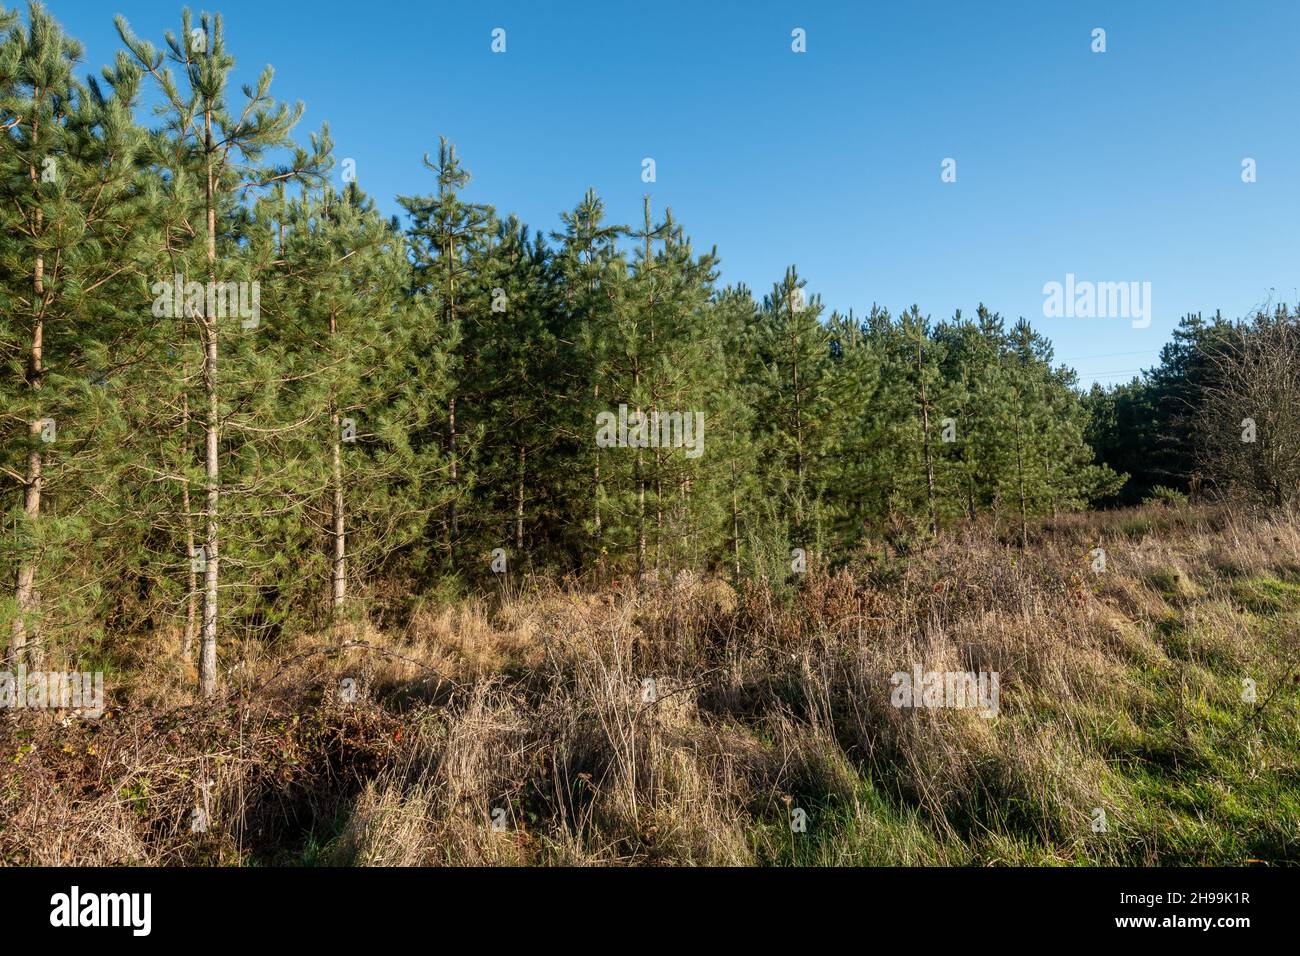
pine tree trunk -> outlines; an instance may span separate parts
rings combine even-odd
[[[741,558],[739,534],[739,517],[737,479],[737,466],[734,459],[731,463],[732,477],[732,495],[733,553],[735,582],[739,582],[741,574]]]
[[[517,553],[522,553],[524,545],[524,535],[526,456],[526,448],[521,444],[518,449],[518,465],[515,525],[515,548]]]
[[[331,385],[329,400],[331,426],[332,480],[333,499],[332,516],[333,520],[332,599],[332,617],[336,633],[342,620],[342,614],[347,595],[345,508],[341,444],[341,422],[336,396]],[[330,314],[329,331],[332,350],[337,334],[337,315]]]
[[[798,505],[797,518],[802,532],[803,510],[804,462],[802,431],[802,414],[798,372],[798,356],[795,323],[795,314],[792,300],[788,302],[790,314],[792,377],[796,447],[796,473],[798,497]]]
[[[637,579],[644,578],[646,570],[646,486],[645,473],[642,469],[641,444],[637,443]],[[632,376],[633,393],[641,393],[641,373],[639,368]],[[645,433],[646,424],[645,413],[638,404],[637,409],[637,423],[641,425],[642,434]]]
[[[645,483],[643,475],[642,450],[638,446],[635,462],[638,509],[637,537],[638,541],[637,550],[637,573],[639,579],[644,576],[646,568],[646,538],[645,515]],[[639,419],[643,429],[645,420]],[[643,414],[638,406],[637,410],[639,415]]]
[[[928,508],[931,534],[937,534],[936,491],[931,445],[930,427],[924,377],[921,342],[918,337],[917,362],[917,369],[923,428],[923,440],[927,487]]]
[[[694,566],[698,566],[698,556],[697,547],[699,534],[697,528],[691,521],[691,493],[692,487],[689,475],[682,475],[678,487],[678,494],[681,504],[677,513],[678,517],[678,527],[683,529],[683,533],[687,541],[687,547],[685,558]],[[673,562],[670,553],[668,566],[669,572],[675,574],[678,564]]]
[[[447,536],[447,547],[451,568],[456,568],[456,553],[458,530],[458,504],[457,500],[458,490],[458,472],[456,456],[457,444],[456,417],[456,399],[454,395],[448,399],[448,448],[450,464],[450,478],[453,494],[450,504],[449,522]]]
[[[1024,467],[1022,445],[1022,434],[1020,420],[1017,415],[1016,434],[1016,452],[1020,523],[1022,548],[1028,548],[1027,529],[1027,504],[1024,477]]]
[[[1056,488],[1054,484],[1050,457],[1050,453],[1045,450],[1044,455],[1044,471],[1048,492],[1050,496],[1050,503],[1051,513],[1053,520],[1058,519],[1058,508]]]
[[[972,447],[971,435],[967,435],[963,441],[962,459],[965,466],[966,490],[968,520],[973,523],[977,519],[976,485],[974,475],[974,454]],[[963,405],[961,412],[963,423],[971,421],[969,405]],[[963,389],[968,398],[971,394],[969,376],[963,380]]]
[[[219,569],[219,503],[220,493],[219,442],[220,411],[218,392],[218,333],[216,317],[204,314],[202,321],[205,348],[203,374],[207,403],[205,434],[206,503],[205,508],[205,585],[199,669],[200,694],[206,700],[217,694],[217,628]],[[206,200],[208,277],[211,284],[216,282],[216,212],[215,183],[212,161],[214,151],[211,109],[205,110],[205,147],[207,154]]]
[[[204,381],[208,400],[205,433],[206,502],[205,507],[205,576],[203,615],[199,668],[200,694],[205,699],[214,697],[217,691],[217,622],[219,573],[219,464],[218,451],[219,405],[216,385],[217,379],[218,347],[215,323],[209,318],[204,319],[205,344]]]
[[[661,449],[656,449],[655,458],[655,465],[656,473],[654,485],[656,496],[656,516],[655,520],[656,536],[656,546],[655,567],[656,575],[662,571],[663,548],[664,535],[663,531],[664,521],[663,502]]]
[[[25,555],[18,565],[15,583],[15,596],[17,611],[13,624],[11,651],[16,663],[38,666],[41,658],[39,624],[36,619],[39,612],[34,587],[37,558],[33,555]],[[43,458],[38,443],[42,426],[39,417],[30,424],[34,445],[29,455],[24,490],[23,504],[24,522],[35,523],[39,518],[43,477]],[[35,325],[29,359],[29,385],[35,393],[41,386],[41,372],[43,323],[38,319]]]
[[[44,652],[40,645],[39,603],[35,590],[36,554],[25,554],[18,565],[15,581],[16,614],[13,622],[11,653],[17,664],[31,664],[34,668],[39,666]],[[34,396],[38,396],[43,387],[44,281],[44,257],[38,254],[33,265],[33,325],[31,345],[28,357],[27,383]],[[33,441],[29,455],[24,485],[23,506],[24,522],[32,524],[39,520],[43,479],[43,456],[40,448],[41,418],[39,413],[29,425]],[[34,212],[33,233],[40,234],[44,213],[38,207]],[[30,165],[29,172],[34,191],[39,188],[36,168]],[[38,124],[35,118],[32,123],[32,141],[37,139]]]
[[[602,531],[599,498],[600,486],[600,449],[598,445],[594,449],[593,489],[592,499],[594,516],[594,534],[598,564],[601,556],[599,548]],[[588,298],[585,308],[590,310],[595,294],[595,282],[591,275],[591,265],[594,260],[594,250],[589,250],[588,255]],[[594,386],[594,407],[599,411],[600,399],[600,386],[598,382]]]
[[[637,566],[638,579],[643,578],[646,570],[646,538],[645,485],[642,450],[638,442],[635,463],[635,474],[637,489],[638,515],[637,528],[638,547]],[[648,274],[651,268],[651,229],[650,202],[648,194],[643,203],[645,221],[643,262]],[[647,430],[645,414],[640,405],[640,363],[639,356],[633,358],[634,365],[633,380],[633,396],[639,401],[636,409],[643,436]],[[653,316],[655,298],[652,280],[647,306],[647,320],[650,325],[651,350],[653,350],[654,325]]]
[[[198,576],[194,566],[195,544],[189,477],[183,473],[181,479],[181,491],[187,554],[189,560],[188,585],[186,603],[186,621],[181,648],[181,659],[188,664],[191,660],[196,635],[197,613]],[[185,469],[190,461],[188,393],[184,393],[182,404],[182,429],[183,439],[181,460]]]
[[[594,535],[597,547],[597,558],[599,561],[599,543],[601,536],[601,518],[599,501],[600,483],[600,448],[596,445],[594,455],[593,484],[593,493],[592,497],[594,517]],[[594,406],[599,409],[599,401],[600,387],[597,383],[594,387]]]
[[[802,412],[802,400],[799,381],[799,353],[793,290],[787,294],[787,305],[789,316],[790,344],[793,398],[794,425],[796,449],[795,471],[796,477],[795,524],[795,532],[799,539],[798,545],[806,548],[808,544],[805,523],[805,484],[804,479],[805,467]]]
[[[458,525],[458,478],[457,451],[456,399],[454,392],[448,399],[448,450],[450,462],[450,480],[453,494],[450,504],[448,536],[447,542],[450,565],[453,570],[457,567]],[[456,314],[454,271],[455,242],[453,238],[446,244],[444,257],[447,264],[447,285],[446,289],[449,327],[455,322]]]
[[[336,403],[331,399],[333,509],[332,611],[336,629],[341,620],[347,589],[345,514],[340,428],[340,418]]]

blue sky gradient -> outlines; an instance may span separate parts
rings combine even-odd
[[[395,196],[433,189],[420,157],[448,135],[474,177],[466,194],[549,232],[590,186],[603,195],[614,222],[636,223],[643,193],[671,208],[700,248],[718,245],[724,282],[745,282],[761,296],[792,262],[829,309],[865,311],[875,302],[897,312],[915,302],[936,320],[985,304],[1011,321],[1023,315],[1054,342],[1058,359],[1078,369],[1083,381],[1117,382],[1152,364],[1181,314],[1197,310],[1236,317],[1263,303],[1300,300],[1293,212],[1300,197],[1300,87],[1288,73],[1300,39],[1300,5],[1293,2],[937,3],[818,2],[479,3],[230,1],[207,8],[222,12],[239,82],[252,82],[266,62],[276,67],[275,95],[308,106],[300,136],[328,121],[341,158],[354,158],[360,183],[386,212],[398,213]],[[179,29],[181,2],[51,0],[48,8],[87,48],[86,70],[97,72],[119,47],[111,15],[122,12],[138,34],[160,45],[164,29]],[[1096,281],[1149,281],[1154,321],[1142,330],[1123,319],[1044,318],[1042,286],[1070,274]],[[490,52],[492,28],[507,29],[507,53]],[[944,157],[957,159],[957,182],[939,180]],[[807,31],[807,53],[791,52],[791,29]],[[1091,52],[1092,28],[1107,30],[1107,52]],[[656,159],[657,183],[641,182],[641,160]],[[1244,157],[1256,159],[1258,182],[1242,183]]]

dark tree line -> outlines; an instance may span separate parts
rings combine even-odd
[[[1300,451],[1300,423],[1296,422],[1300,396],[1300,318],[1285,305],[1260,310],[1243,320],[1231,322],[1218,313],[1210,320],[1197,313],[1184,317],[1161,353],[1159,364],[1131,382],[1106,389],[1094,384],[1087,398],[1089,426],[1085,437],[1101,461],[1130,478],[1109,501],[1130,504],[1156,497],[1228,498],[1290,507],[1300,493],[1296,454]]]

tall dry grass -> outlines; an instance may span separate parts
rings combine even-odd
[[[1274,703],[1245,703],[1235,691],[1243,674],[1286,696],[1294,645],[1292,592],[1300,567],[1300,527],[1290,515],[1262,520],[1217,508],[1148,508],[1046,521],[1026,552],[981,526],[959,529],[899,561],[868,556],[788,582],[726,583],[689,573],[594,595],[537,584],[504,600],[425,609],[397,636],[358,627],[332,647],[304,637],[291,646],[239,649],[231,697],[211,711],[182,703],[189,675],[172,661],[151,659],[115,687],[116,715],[65,727],[49,714],[6,715],[0,735],[0,854],[21,863],[309,862],[374,865],[591,864],[1238,862],[1263,856],[1296,860],[1295,836],[1231,811],[1234,799],[1288,806],[1296,799],[1295,720]],[[991,720],[970,709],[901,709],[891,705],[892,673],[926,670],[999,673],[1001,711]],[[199,776],[212,780],[213,826],[201,835],[188,830]],[[1181,808],[1178,787],[1225,788],[1221,812]],[[790,829],[796,809],[808,815],[806,833]],[[1092,570],[1096,548],[1106,550],[1106,571]],[[1103,833],[1094,828],[1098,807],[1112,820]],[[337,691],[345,678],[358,693],[351,701]]]

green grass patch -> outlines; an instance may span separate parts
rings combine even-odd
[[[1269,576],[1257,576],[1253,578],[1234,580],[1230,589],[1233,599],[1240,605],[1255,614],[1274,614],[1284,611],[1300,608],[1300,585]]]

